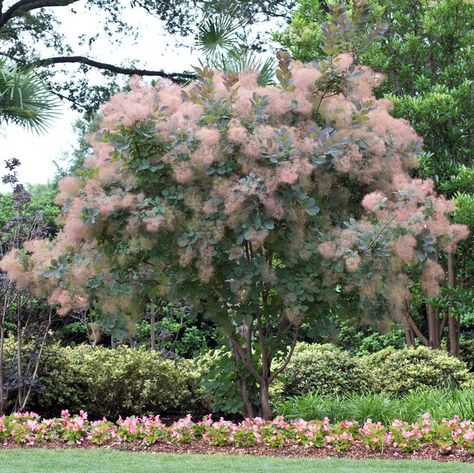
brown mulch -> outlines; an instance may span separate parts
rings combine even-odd
[[[401,453],[394,448],[387,448],[382,452],[371,451],[361,442],[356,442],[345,452],[338,452],[333,448],[328,447],[320,448],[295,446],[291,447],[273,448],[264,446],[246,447],[241,448],[232,446],[224,447],[212,446],[201,440],[196,440],[189,444],[177,444],[170,442],[159,442],[150,446],[137,443],[111,443],[100,447],[91,443],[70,446],[60,442],[47,444],[43,446],[33,445],[20,445],[12,442],[0,445],[0,449],[25,448],[62,449],[66,448],[71,449],[94,448],[133,452],[146,452],[156,454],[205,454],[228,455],[247,455],[268,456],[290,458],[343,458],[363,460],[370,459],[413,460],[433,460],[443,462],[457,462],[474,463],[474,456],[463,450],[455,447],[450,455],[442,455],[436,447],[424,447],[413,453]]]

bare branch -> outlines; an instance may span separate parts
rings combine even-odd
[[[238,354],[243,362],[250,372],[257,380],[261,381],[262,377],[257,371],[253,363],[243,349],[238,340],[230,334],[228,337],[231,343],[235,350]]]
[[[280,367],[275,370],[270,377],[269,382],[270,383],[282,372],[285,370],[289,363],[292,357],[298,339],[299,331],[299,327],[297,327],[294,334],[292,344],[286,358]]]
[[[364,257],[374,245],[382,234],[396,218],[396,214],[395,214],[386,222],[377,234],[363,253],[362,252],[361,258],[365,258]]]
[[[2,27],[9,21],[14,17],[19,16],[34,10],[47,7],[61,7],[69,5],[75,3],[80,0],[20,0],[7,9],[4,14],[0,15],[0,28]],[[1,4],[4,2],[0,2],[0,8]]]
[[[167,73],[163,71],[159,71],[143,69],[139,69],[123,67],[101,62],[82,56],[61,56],[37,60],[29,64],[29,66],[43,67],[48,65],[72,63],[87,65],[98,69],[105,70],[118,74],[129,75],[150,76],[166,78],[176,82],[183,82],[197,78],[193,73]]]
[[[428,339],[421,333],[421,331],[409,313],[407,316],[407,320],[410,326],[416,335],[425,346],[430,346]]]

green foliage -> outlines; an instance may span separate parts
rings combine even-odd
[[[199,357],[196,361],[199,368],[201,383],[206,402],[212,412],[228,414],[241,414],[245,412],[244,406],[239,391],[239,378],[244,379],[248,386],[250,399],[256,405],[258,405],[258,388],[255,381],[245,368],[245,366],[237,361],[231,350],[224,347],[219,349],[210,351]]]
[[[234,12],[207,16],[199,26],[196,38],[196,45],[205,55],[206,63],[218,70],[232,73],[253,72],[258,74],[258,84],[264,86],[272,83],[276,65],[273,56],[264,60],[259,58],[248,41],[248,27],[252,21],[243,18]]]
[[[468,340],[461,340],[460,345],[460,359],[465,362],[468,368],[472,372],[474,372],[474,339],[470,339]]]
[[[56,218],[60,211],[59,207],[53,202],[57,191],[54,185],[48,184],[38,184],[28,186],[27,189],[32,199],[25,204],[22,210],[23,215],[30,218],[37,218],[41,215],[42,221],[46,227],[46,230],[49,236],[54,236],[57,232]],[[18,212],[15,208],[13,195],[10,193],[0,194],[0,229],[17,216]],[[3,230],[2,240],[9,236],[9,230]]]
[[[178,412],[183,413],[189,410],[199,411],[201,397],[192,363],[186,360],[165,360],[159,353],[138,349],[122,348],[112,349],[82,345],[72,348],[61,348],[56,345],[52,345],[47,348],[40,372],[38,389],[32,399],[29,407],[45,415],[58,415],[61,409],[68,409],[72,412],[77,412],[82,409],[88,411],[92,418],[108,417],[115,418],[120,415],[171,414]]]
[[[55,97],[51,93],[47,86],[33,70],[21,70],[7,64],[4,60],[0,60],[0,124],[6,124],[13,123],[38,132],[44,132],[50,121],[57,113],[58,107],[58,103]]]
[[[440,350],[434,350],[424,347],[414,349],[395,350],[391,347],[363,358],[362,362],[373,373],[375,382],[373,386],[373,391],[401,394],[424,388],[445,386],[458,387],[468,386],[473,381],[465,365],[461,360],[452,357]]]
[[[198,314],[194,317],[190,316],[190,309],[186,307],[180,306],[175,307],[163,301],[158,305],[155,324],[156,344],[156,349],[168,356],[176,356],[187,358],[192,358],[198,356],[207,350],[216,346],[217,330],[210,320],[205,319],[202,314]],[[136,332],[132,339],[141,346],[149,347],[151,334],[151,321],[147,315],[146,320],[136,324]],[[106,322],[108,316],[101,316],[101,323]]]
[[[368,65],[384,74],[385,80],[377,92],[378,97],[387,96],[394,104],[393,116],[406,118],[423,138],[425,151],[419,155],[420,173],[434,180],[438,190],[454,200],[456,210],[452,220],[474,229],[474,214],[472,157],[474,153],[474,142],[471,135],[474,122],[473,78],[474,71],[474,3],[469,0],[412,1],[402,0],[371,0],[364,2],[349,0],[345,2],[322,2],[318,0],[300,0],[290,25],[284,32],[275,34],[275,39],[288,48],[294,57],[305,62],[324,59],[328,53],[323,46],[327,35],[324,24],[339,16],[339,4],[344,4],[350,17],[358,5],[365,3],[371,7],[371,14],[364,19],[368,22],[365,28],[353,29],[348,41],[343,46],[354,54],[356,62]],[[457,255],[457,286],[471,288],[474,271],[473,237],[458,246]],[[367,41],[367,33],[372,25],[383,23],[388,27],[382,36],[375,41]],[[466,298],[461,289],[458,293],[462,299]],[[463,304],[459,298],[457,304]]]
[[[370,371],[362,360],[329,344],[322,345],[299,343],[296,348],[293,357],[281,379],[281,395],[285,397],[317,392],[322,395],[331,394],[337,394],[362,393],[370,390],[374,382]]]
[[[474,419],[474,389],[457,390],[449,389],[430,389],[410,392],[402,397],[386,393],[372,393],[356,394],[345,396],[324,396],[317,394],[309,394],[288,399],[276,407],[276,413],[290,419],[302,418],[308,420],[321,419],[326,416],[333,422],[349,419],[353,419],[360,423],[364,423],[369,418],[376,422],[389,424],[395,419],[403,419],[410,422],[414,422],[427,412],[436,420],[440,421],[444,418],[449,419],[457,415],[464,419]]]
[[[352,321],[340,320],[336,317],[337,338],[334,343],[344,349],[352,352],[357,355],[365,355],[376,352],[388,347],[393,347],[399,349],[406,347],[402,329],[398,327],[393,327],[385,333],[378,332],[366,327],[360,327]]]

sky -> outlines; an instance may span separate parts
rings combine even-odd
[[[85,1],[73,5],[78,14],[72,14],[72,7],[61,7],[53,10],[61,21],[61,31],[65,34],[67,41],[73,45],[74,54],[83,55],[102,61],[120,65],[131,59],[138,60],[137,67],[174,72],[181,72],[199,64],[200,55],[193,45],[193,37],[175,39],[165,31],[160,20],[154,18],[139,9],[131,9],[126,12],[127,21],[139,28],[140,34],[136,42],[130,37],[125,37],[119,45],[111,44],[106,34],[96,41],[91,49],[79,46],[77,39],[81,34],[93,36],[97,31],[101,31],[101,16],[87,10],[83,7]],[[1,164],[6,159],[16,157],[22,163],[18,173],[21,183],[45,183],[52,179],[58,166],[62,168],[67,167],[68,156],[77,141],[73,128],[74,122],[80,117],[79,113],[70,110],[65,102],[61,107],[59,118],[54,121],[46,133],[40,136],[16,126],[0,127],[0,176],[3,170]],[[259,30],[264,31],[268,24],[260,25]],[[95,72],[96,80],[100,81],[100,74]],[[70,65],[71,70],[77,69],[78,65]],[[252,33],[257,32],[256,27],[252,27]],[[6,188],[0,185],[0,192]],[[279,24],[275,23],[272,27],[277,28]],[[129,79],[121,75],[124,81]],[[94,73],[88,76],[94,78]],[[175,45],[178,39],[179,46]]]
[[[53,178],[56,168],[55,161],[61,168],[67,165],[67,153],[71,151],[77,141],[73,128],[74,122],[80,117],[79,113],[70,110],[65,102],[61,107],[59,116],[54,121],[46,133],[39,136],[18,126],[5,126],[0,129],[0,161],[14,157],[20,160],[22,164],[18,173],[21,183],[44,183]],[[139,60],[139,67],[169,71],[181,72],[198,63],[198,56],[196,51],[192,49],[192,38],[186,39],[185,46],[173,47],[173,38],[165,32],[160,21],[153,19],[137,8],[128,13],[128,22],[140,27],[140,37],[136,44],[131,38],[125,38],[121,45],[111,45],[105,36],[94,44],[92,49],[76,47],[75,54],[83,54],[96,59],[115,64],[119,64],[131,58]],[[62,23],[61,28],[70,42],[74,44],[80,34],[94,34],[100,26],[100,20],[97,16],[87,11],[79,5],[74,8],[81,16],[72,14],[70,7],[62,7],[55,10]],[[78,65],[70,65],[72,71]],[[0,165],[0,176],[4,167]]]

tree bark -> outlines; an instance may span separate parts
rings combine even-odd
[[[408,319],[409,315],[405,314],[403,318],[403,325],[406,343],[407,347],[412,349],[415,345],[414,333],[411,327]]]
[[[239,386],[239,391],[244,407],[246,417],[252,419],[255,417],[255,410],[250,398],[249,393],[248,384],[246,379],[239,375],[238,374]]]
[[[460,341],[460,326],[459,319],[453,313],[452,307],[449,307],[448,309],[449,347],[449,353],[455,357],[459,357]],[[454,289],[456,285],[456,276],[454,258],[454,253],[448,253],[448,288]]]
[[[154,304],[151,304],[150,325],[150,346],[151,350],[155,351],[156,349],[156,310]]]
[[[438,309],[430,306],[426,306],[427,317],[428,327],[428,338],[430,347],[434,349],[440,349],[440,335],[439,330],[440,326],[439,313]]]
[[[15,17],[20,16],[37,9],[49,7],[61,7],[70,5],[70,4],[78,2],[80,0],[20,0],[9,7],[4,13],[0,15],[0,28],[4,26],[10,20]]]
[[[268,378],[260,380],[260,386],[259,401],[260,399],[259,415],[264,419],[268,420],[272,419],[273,415],[272,410],[270,403],[269,386],[269,382]]]

